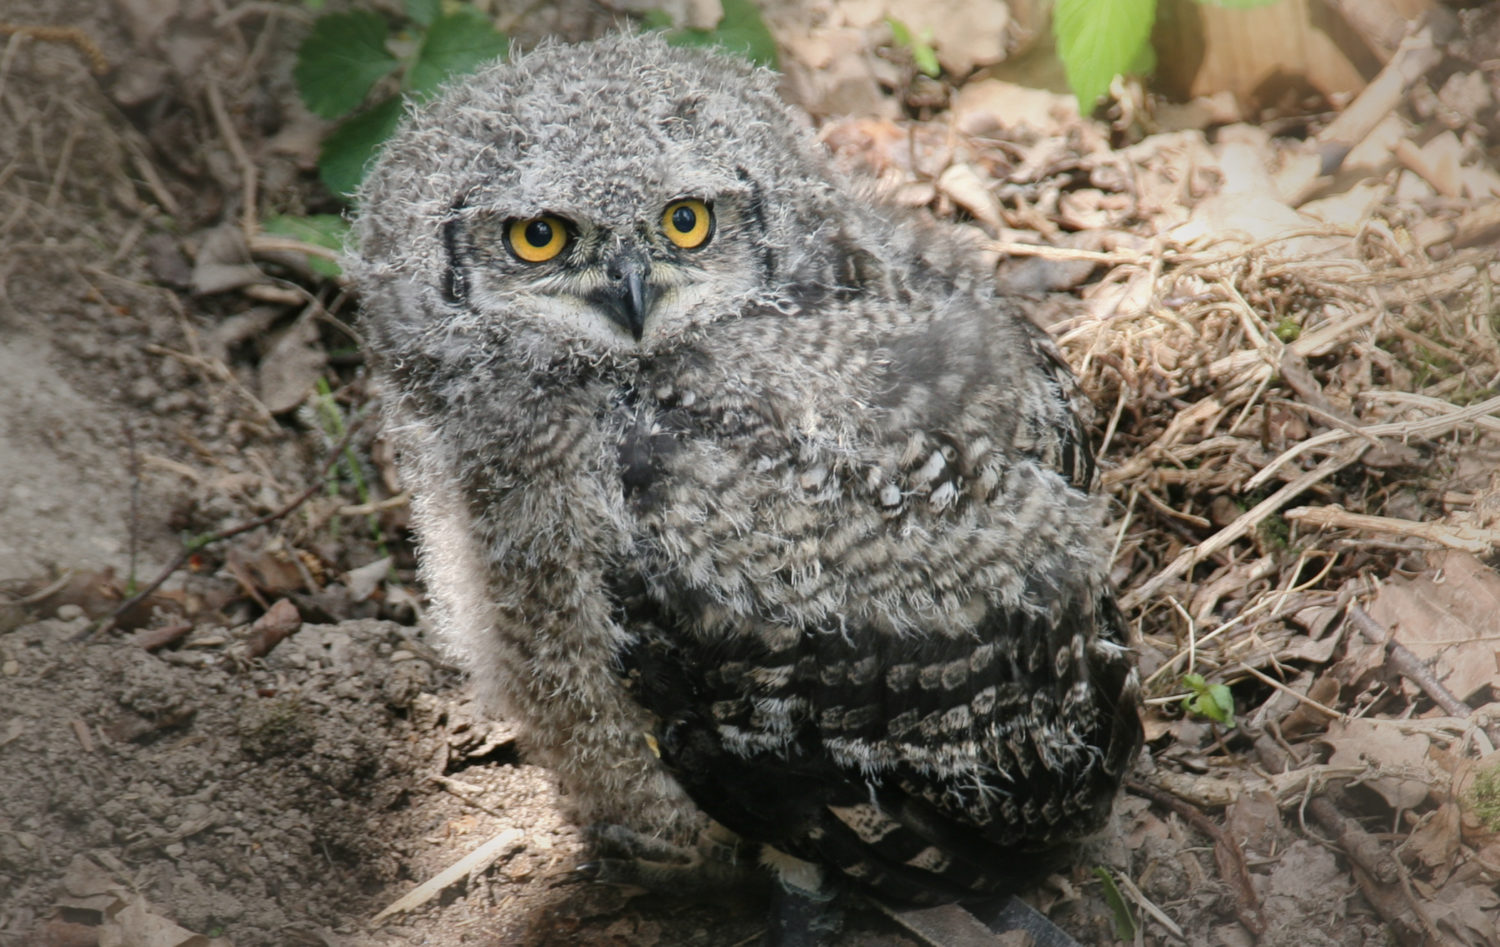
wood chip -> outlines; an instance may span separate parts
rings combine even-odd
[[[377,913],[371,921],[372,926],[393,915],[409,911],[426,903],[450,886],[486,868],[500,858],[512,854],[524,847],[524,832],[518,828],[509,828],[497,835],[467,855]]]

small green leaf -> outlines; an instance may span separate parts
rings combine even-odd
[[[405,12],[408,18],[420,25],[427,26],[431,24],[440,12],[440,0],[405,0]]]
[[[909,48],[913,43],[913,35],[907,26],[901,21],[888,15],[885,20],[892,33],[892,38],[895,45]]]
[[[471,7],[465,6],[434,20],[426,33],[416,60],[407,78],[407,88],[417,95],[429,93],[450,76],[472,72],[480,65],[507,54],[509,40],[495,29],[488,17]]]
[[[754,62],[775,69],[779,64],[775,42],[764,22],[756,5],[750,0],[722,0],[723,18],[714,30],[684,29],[669,34],[668,43],[679,46],[720,46],[729,51],[743,55]]]
[[[663,10],[657,9],[644,11],[641,18],[641,24],[644,31],[661,30],[668,30],[674,27],[675,23],[670,14]]]
[[[1059,57],[1063,63],[1068,82],[1078,100],[1081,113],[1088,114],[1116,76],[1128,72],[1147,46],[1155,15],[1156,0],[1057,0],[1054,16],[1054,29]]]
[[[918,71],[930,77],[935,77],[942,71],[935,52],[931,45],[932,35],[931,30],[923,30],[921,34],[915,36],[906,24],[888,15],[886,21],[891,30],[894,44],[908,49]]]
[[[334,214],[318,214],[303,216],[275,215],[263,221],[260,227],[268,234],[288,237],[336,251],[342,251],[350,225],[342,216]],[[338,278],[343,273],[338,263],[321,257],[307,255],[308,266],[316,273],[331,278]]]
[[[298,51],[294,77],[299,93],[310,110],[324,118],[336,118],[353,110],[362,102],[375,83],[394,69],[398,62],[386,48],[387,26],[383,18],[371,11],[353,11],[320,16]]]
[[[934,49],[926,43],[920,43],[913,46],[912,50],[914,63],[920,72],[930,77],[935,78],[941,73],[941,67]]]
[[[344,121],[325,138],[318,162],[321,179],[331,192],[348,199],[357,191],[371,160],[394,131],[402,114],[401,98],[393,96]]]
[[[1136,936],[1136,925],[1129,907],[1108,870],[1102,866],[1095,866],[1092,873],[1101,881],[1104,897],[1111,910],[1116,939],[1129,943],[1134,941]]]
[[[1231,728],[1235,727],[1234,713],[1235,709],[1232,693],[1226,685],[1220,684],[1209,685],[1201,675],[1195,673],[1184,675],[1181,682],[1191,693],[1185,696],[1182,702],[1185,713],[1204,717]]]

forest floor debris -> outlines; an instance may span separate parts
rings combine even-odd
[[[153,945],[736,944],[758,936],[754,906],[668,904],[575,882],[581,835],[559,817],[552,783],[519,757],[505,721],[485,721],[423,633],[403,498],[370,414],[352,299],[307,262],[328,252],[260,228],[264,216],[339,210],[312,175],[320,127],[298,104],[287,77],[305,14],[272,4],[101,4],[64,0],[48,12],[68,35],[8,30],[0,57],[0,107],[14,131],[0,141],[0,484],[6,524],[0,547],[0,944],[136,942]],[[1080,119],[1071,98],[978,75],[959,87],[921,80],[853,14],[786,45],[789,90],[812,109],[831,150],[881,179],[893,199],[969,227],[1009,290],[1029,296],[1098,407],[1096,431],[1117,531],[1115,569],[1146,681],[1148,750],[1110,836],[1077,871],[1047,879],[1029,899],[1083,943],[1116,943],[1112,887],[1149,944],[1500,944],[1499,578],[1494,568],[1500,528],[1500,124],[1500,76],[1480,44],[1415,35],[1343,115],[1312,102],[1246,123],[1222,101]],[[522,45],[549,31],[581,38],[611,25],[597,7],[568,3],[509,19]],[[852,918],[848,943],[906,945],[911,938],[877,913]],[[1219,684],[1231,700],[1221,721],[1183,708]],[[1467,36],[1500,35],[1500,15],[1474,9]],[[34,13],[0,2],[0,21]]]

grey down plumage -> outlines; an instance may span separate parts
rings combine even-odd
[[[578,819],[688,842],[708,816],[764,849],[768,863],[790,855],[893,898],[926,902],[1006,889],[1036,875],[1041,855],[1098,828],[1140,738],[1135,680],[1105,575],[1107,548],[1072,376],[1015,302],[998,294],[974,247],[950,229],[881,204],[871,188],[834,169],[802,116],[778,101],[772,74],[730,58],[621,34],[584,46],[549,45],[456,83],[405,119],[361,189],[351,272],[363,297],[366,332],[408,486],[437,628],[496,711],[524,727],[526,746],[557,773]]]

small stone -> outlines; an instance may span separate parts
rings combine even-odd
[[[85,615],[84,609],[79,605],[72,603],[68,603],[62,605],[57,608],[55,614],[57,618],[62,621],[73,621]]]

